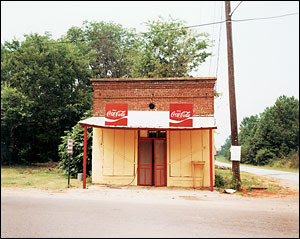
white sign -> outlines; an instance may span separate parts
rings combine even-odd
[[[67,152],[71,154],[73,153],[73,139],[69,138],[68,139],[68,147]]]
[[[231,146],[231,150],[230,148],[231,154],[231,161],[240,161],[241,155],[241,146]]]

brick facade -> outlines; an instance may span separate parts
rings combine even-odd
[[[106,103],[128,103],[128,111],[169,111],[169,103],[190,103],[194,105],[193,112],[193,116],[212,116],[214,113],[214,87],[216,79],[215,77],[194,77],[192,78],[124,78],[111,79],[113,78],[99,79],[91,79],[92,85],[94,89],[94,117],[101,117],[105,116],[105,109]],[[150,103],[155,105],[154,109],[149,108]]]

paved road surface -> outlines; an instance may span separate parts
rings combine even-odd
[[[278,179],[284,184],[285,184],[293,188],[298,188],[299,190],[299,173],[286,172],[282,171],[266,169],[263,169],[254,167],[240,166],[240,170],[243,171],[259,175],[273,178]],[[219,161],[215,161],[215,164],[221,166],[231,167],[232,165],[233,164],[220,162]]]
[[[23,190],[1,189],[1,238],[14,237],[29,237],[33,238],[54,237],[81,237],[85,238],[92,237],[104,238],[121,237],[133,238],[140,237],[149,237],[176,238],[181,237],[206,238],[210,237],[233,238],[260,238],[264,237],[273,238],[281,237],[282,238],[299,237],[299,197],[273,198],[248,198],[233,194],[224,194],[216,192],[197,190],[172,190],[165,188],[155,188],[127,187],[119,189],[115,189],[99,186],[98,188],[80,189],[70,189],[63,192],[54,192],[29,189]]]

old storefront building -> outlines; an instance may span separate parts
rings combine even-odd
[[[144,78],[90,79],[94,90],[93,117],[80,121],[80,125],[85,127],[84,178],[83,185],[85,189],[86,138],[86,127],[93,127],[92,166],[92,183],[102,184],[125,185],[173,186],[194,187],[209,187],[212,191],[214,183],[214,142],[213,131],[217,128],[214,117],[214,88],[216,77],[195,77],[191,78]]]

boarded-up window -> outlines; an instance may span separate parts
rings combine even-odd
[[[194,130],[188,131],[184,130],[182,131],[170,131],[170,137],[169,141],[170,143],[169,147],[170,157],[170,176],[179,177],[185,177],[183,176],[190,177],[192,174],[192,170],[191,161],[206,161],[205,167],[208,167],[209,157],[209,139],[208,130]]]
[[[103,140],[104,152],[103,157],[104,155],[103,162],[103,175],[108,176],[118,175],[121,176],[134,176],[134,146],[135,148],[134,141],[134,135],[136,133],[132,130],[123,130],[103,129]]]

